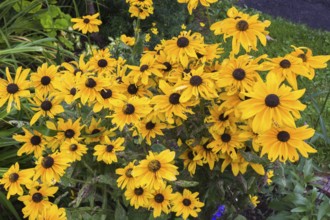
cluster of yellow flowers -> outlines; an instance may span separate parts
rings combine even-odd
[[[20,201],[24,202],[23,214],[30,219],[48,219],[44,216],[56,216],[56,219],[66,219],[65,211],[48,201],[48,197],[54,196],[58,189],[54,184],[60,182],[67,169],[73,162],[82,160],[91,150],[97,161],[107,164],[117,163],[119,152],[126,151],[127,136],[138,136],[138,144],[145,143],[150,146],[159,141],[164,132],[185,125],[193,117],[200,119],[207,125],[207,130],[202,138],[191,137],[179,145],[187,150],[180,156],[170,148],[159,152],[146,151],[146,158],[139,161],[124,161],[127,165],[116,170],[118,187],[125,190],[124,194],[131,206],[152,209],[155,217],[172,212],[186,220],[190,215],[196,217],[204,205],[198,198],[198,193],[184,189],[182,193],[173,191],[171,183],[176,180],[179,173],[176,159],[181,159],[191,175],[195,174],[197,166],[207,164],[212,171],[217,161],[222,161],[221,168],[222,173],[230,163],[234,175],[244,174],[249,164],[259,175],[266,175],[263,165],[245,160],[240,151],[251,150],[262,155],[268,154],[269,161],[298,161],[299,153],[304,157],[308,157],[308,153],[316,153],[315,149],[308,145],[305,141],[314,135],[314,130],[306,126],[296,127],[295,121],[300,118],[300,112],[307,107],[298,100],[304,93],[305,89],[298,89],[297,74],[311,79],[316,75],[314,69],[325,68],[330,56],[313,56],[310,49],[302,47],[294,47],[292,52],[282,57],[270,58],[266,55],[254,58],[246,54],[235,57],[242,45],[245,51],[256,50],[257,38],[266,46],[266,28],[271,22],[260,22],[257,16],[249,16],[233,8],[228,11],[228,19],[212,25],[211,29],[217,34],[224,34],[225,38],[232,37],[233,52],[229,58],[218,61],[223,50],[219,44],[206,44],[202,34],[184,30],[177,36],[159,43],[154,49],[143,53],[138,65],[129,65],[124,58],[114,58],[108,48],[94,50],[91,56],[80,55],[79,61],[64,62],[59,66],[44,64],[31,74],[29,69],[18,68],[13,81],[10,71],[6,68],[6,79],[0,79],[0,107],[7,105],[7,113],[14,107],[20,112],[22,103],[25,109],[31,113],[30,125],[23,128],[24,134],[15,134],[12,138],[23,144],[16,154],[32,154],[36,159],[35,168],[19,170],[19,164],[13,165],[4,175],[0,182],[8,191],[7,198],[18,193]],[[97,14],[73,19],[74,27],[84,33],[98,31],[98,27],[101,23]],[[153,12],[151,0],[140,1],[130,0],[130,12],[135,16],[144,19]],[[195,8],[198,1],[178,1],[187,3],[190,11]],[[36,125],[46,125],[47,132],[37,131]],[[122,37],[122,41],[127,41],[127,45],[134,45],[136,41]],[[203,5],[217,1],[200,1]],[[87,116],[82,117],[82,112],[88,112]],[[263,81],[262,71],[267,73]],[[247,146],[252,142],[252,150]]]

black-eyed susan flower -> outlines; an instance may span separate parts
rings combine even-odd
[[[71,160],[72,161],[80,161],[82,156],[86,154],[88,149],[86,145],[80,143],[75,139],[71,139],[68,141],[66,141],[61,144],[60,148],[61,152],[65,153]]]
[[[153,210],[153,217],[155,218],[160,216],[162,212],[166,214],[168,214],[171,210],[171,201],[174,197],[175,196],[172,192],[172,187],[169,185],[166,186],[165,183],[160,189],[153,191],[152,196],[154,197],[149,200],[149,209],[152,208]]]
[[[229,37],[233,37],[232,40],[232,52],[236,55],[239,51],[241,45],[247,53],[251,50],[257,50],[257,39],[259,39],[262,45],[265,46],[267,42],[266,37],[268,33],[265,29],[270,25],[270,21],[266,20],[262,22],[258,20],[259,16],[258,14],[256,15],[250,16],[246,14],[240,13],[233,7],[227,11],[228,18],[217,22],[211,25],[210,29],[217,35],[224,34],[224,39]],[[234,12],[237,16],[233,17],[231,16]]]
[[[136,161],[132,161],[134,162],[131,162],[123,168],[119,168],[115,171],[117,175],[120,175],[120,177],[118,177],[117,182],[118,187],[122,188],[120,189],[129,188],[135,188],[136,183],[135,179],[132,175],[132,172],[135,166],[134,163]]]
[[[236,58],[232,57],[229,59],[225,59],[222,64],[222,67],[219,72],[218,79],[216,85],[221,88],[226,88],[228,95],[232,95],[236,93],[247,91],[251,90],[252,87],[256,81],[261,79],[257,71],[260,70],[260,66],[256,63],[252,62],[252,60],[249,55],[243,55]]]
[[[0,184],[3,184],[6,191],[7,190],[8,191],[7,195],[7,199],[9,199],[11,195],[16,195],[14,194],[23,195],[23,189],[21,185],[30,185],[32,182],[31,178],[32,178],[34,174],[34,170],[32,169],[25,169],[21,170],[19,169],[19,165],[17,162],[13,165],[3,174],[2,179],[0,179]]]
[[[198,59],[197,53],[201,54],[205,54],[204,41],[203,37],[198,33],[191,33],[191,31],[181,31],[178,37],[174,37],[170,40],[168,40],[164,43],[165,47],[164,50],[166,54],[170,57],[170,59],[181,63],[184,67],[188,66],[189,59],[192,58]]]
[[[55,78],[59,75],[58,70],[59,67],[54,65],[48,65],[47,63],[43,63],[41,67],[38,67],[37,72],[32,73],[30,79],[31,81],[31,85],[35,88],[36,94],[40,95],[41,96],[47,96],[49,93],[54,91]]]
[[[49,200],[48,197],[53,197],[56,192],[58,191],[58,187],[51,187],[47,185],[44,184],[36,187],[32,187],[29,191],[29,193],[30,194],[21,196],[17,199],[23,202],[25,206],[22,210],[22,211],[24,215],[23,217],[25,218],[29,217],[29,220],[33,220],[37,219],[41,215],[45,208],[47,209],[53,205]]]
[[[102,21],[98,19],[99,13],[95,13],[97,14],[90,15],[86,15],[81,18],[73,18],[72,17],[71,22],[76,23],[73,25],[73,29],[81,31],[84,34],[88,33],[92,33],[99,32],[99,25],[103,24],[102,23]]]
[[[78,90],[76,94],[80,99],[82,104],[84,104],[84,106],[87,102],[93,102],[99,94],[99,92],[103,89],[106,84],[106,82],[104,82],[104,78],[92,76],[89,76],[83,75],[80,79],[77,84],[77,90]]]
[[[193,193],[189,190],[185,188],[182,194],[178,192],[175,195],[175,197],[172,201],[172,212],[176,212],[176,216],[181,216],[185,220],[190,216],[197,218],[199,213],[204,205],[204,203],[199,201],[198,197],[199,193],[197,192]]]
[[[80,73],[79,73],[75,76],[69,73],[66,73],[61,76],[56,78],[55,81],[54,88],[55,86],[55,91],[53,91],[52,95],[58,100],[66,102],[67,104],[71,104],[76,100],[79,98],[77,94],[77,82],[79,81],[80,77]]]
[[[130,46],[134,46],[135,42],[135,38],[133,37],[129,37],[124,34],[123,33],[120,37],[120,39],[125,45]]]
[[[48,95],[50,96],[41,96],[35,95],[30,101],[33,106],[31,109],[36,112],[33,116],[30,121],[30,125],[32,126],[41,116],[45,117],[47,116],[50,118],[54,118],[54,116],[65,111],[64,110],[63,106],[60,104],[60,100],[54,99],[54,96]]]
[[[288,161],[294,162],[299,159],[298,151],[303,157],[307,158],[309,153],[314,153],[318,152],[304,141],[310,138],[314,135],[315,130],[306,126],[298,127],[299,128],[293,127],[278,127],[274,126],[274,127],[264,133],[260,134],[259,140],[262,146],[261,156],[268,154],[268,159],[273,162],[278,158],[282,162]]]
[[[165,68],[159,70],[162,72],[163,77],[165,77],[166,78],[172,71],[177,69],[179,67],[179,63],[170,59],[165,53],[163,50],[161,50],[157,53],[156,58],[157,62],[163,65],[164,67]]]
[[[64,142],[69,140],[74,139],[78,141],[82,139],[80,136],[81,136],[81,130],[82,130],[84,126],[80,123],[81,118],[79,118],[75,121],[71,121],[73,120],[71,118],[66,121],[62,118],[58,118],[57,122],[57,126],[54,122],[50,121],[47,121],[46,124],[47,128],[51,129],[49,130],[57,131],[57,135],[53,138],[57,139],[52,141],[54,142],[58,142],[58,146],[59,145]]]
[[[61,176],[65,175],[65,171],[69,165],[70,161],[70,159],[65,153],[59,152],[55,152],[55,153],[47,155],[47,156],[40,157],[36,163],[34,180],[36,180],[40,177],[43,183],[52,185],[53,184],[60,181]]]
[[[303,63],[302,64],[308,69],[309,73],[309,79],[313,79],[315,75],[315,69],[322,69],[327,67],[327,63],[330,59],[330,55],[323,55],[313,56],[312,50],[306,47],[294,47],[293,45],[294,51],[289,54],[291,55],[301,59]]]
[[[107,164],[110,164],[118,161],[117,157],[116,152],[121,151],[122,151],[126,148],[123,146],[125,139],[123,138],[116,138],[115,140],[111,140],[106,136],[102,142],[94,147],[94,151],[93,155],[96,156],[97,156],[97,161],[102,161]]]
[[[20,148],[17,153],[18,156],[20,156],[24,153],[29,154],[33,153],[36,158],[40,157],[47,144],[46,136],[35,130],[34,129],[32,134],[29,130],[25,129],[27,128],[22,128],[24,132],[24,135],[21,135],[17,134],[13,135],[13,139],[17,141],[25,143],[20,147]]]
[[[55,204],[51,204],[53,205],[47,206],[45,207],[37,219],[38,220],[67,220],[67,218],[66,213],[64,208],[60,208]]]
[[[79,61],[78,62],[74,60],[75,61],[65,62],[64,62],[60,65],[65,69],[60,71],[63,73],[64,74],[69,74],[75,76],[78,74],[82,75],[84,74],[88,74],[89,67],[89,63],[87,62],[85,62],[85,54],[81,54],[79,57]]]
[[[270,61],[263,63],[264,69],[270,70],[266,77],[273,76],[275,76],[281,83],[285,80],[296,90],[298,89],[297,80],[297,75],[300,75],[308,78],[311,80],[312,78],[307,67],[304,66],[303,63],[302,59],[293,56],[289,54],[283,57],[271,58],[267,59]]]
[[[173,124],[174,122],[174,116],[177,116],[185,120],[187,119],[187,113],[193,114],[192,110],[189,108],[198,104],[199,100],[190,100],[183,102],[180,101],[181,93],[181,91],[177,91],[175,90],[175,86],[171,86],[163,80],[160,80],[159,85],[160,90],[166,95],[157,95],[153,97],[151,103],[154,104],[154,110],[160,112],[164,112],[168,123]]]
[[[217,97],[218,96],[216,91],[215,80],[215,75],[212,73],[208,73],[204,72],[204,66],[201,66],[196,69],[192,69],[190,73],[191,74],[186,74],[182,80],[177,84],[176,85],[176,90],[182,90],[179,101],[183,103],[188,101],[193,98],[195,98],[199,99],[200,97],[206,100],[210,100]]]
[[[110,76],[114,71],[117,64],[117,61],[113,58],[111,58],[111,54],[108,47],[104,49],[97,50],[93,50],[93,55],[88,62],[89,66],[89,70],[92,71],[96,72],[100,75],[106,76]]]
[[[218,59],[223,52],[223,48],[220,48],[220,44],[204,44],[205,52],[205,54],[204,55],[197,53],[198,58],[203,64],[208,63],[206,64],[211,64],[213,61]]]
[[[217,2],[219,0],[178,0],[179,3],[187,3],[187,7],[190,15],[192,14],[192,11],[196,9],[199,3],[205,7],[210,7],[210,4]]]
[[[202,138],[194,147],[194,151],[195,150],[199,159],[200,157],[205,165],[207,163],[209,166],[210,170],[213,170],[215,162],[219,160],[217,153],[213,152],[211,148],[208,147],[208,146],[211,142],[211,140],[209,138],[203,137]],[[193,140],[192,142],[194,142]]]
[[[242,119],[247,119],[253,117],[252,128],[254,133],[261,133],[271,128],[274,122],[280,126],[285,125],[292,127],[295,127],[295,119],[301,118],[299,111],[303,110],[307,107],[301,103],[298,99],[305,93],[305,89],[294,91],[289,87],[285,85],[280,83],[275,77],[269,77],[266,82],[259,81],[255,83],[252,90],[247,93],[243,93],[247,96],[251,98],[244,101],[239,104],[238,107],[242,114]]]
[[[195,174],[197,165],[202,166],[203,166],[203,158],[202,154],[198,154],[198,153],[194,147],[190,147],[182,153],[179,157],[179,158],[183,160],[184,164],[184,168],[187,169],[191,176]]]
[[[125,125],[136,124],[144,117],[151,112],[152,109],[149,104],[150,100],[149,99],[145,97],[145,98],[132,97],[116,106],[115,107],[113,115],[107,116],[112,118],[112,123],[117,125],[115,126],[121,130],[123,130],[123,129]]]
[[[254,208],[258,206],[257,205],[261,202],[258,200],[258,196],[250,195],[249,196],[250,201]]]
[[[237,107],[241,102],[245,100],[245,96],[241,93],[236,93],[232,95],[228,95],[227,92],[223,92],[219,94],[219,100],[221,100],[221,102],[219,106],[219,111],[225,111],[225,114],[230,114],[228,113],[234,112],[235,117],[240,119],[241,113],[238,109]]]
[[[129,8],[129,12],[131,16],[132,17],[136,17],[142,20],[146,19],[148,17],[152,14],[153,14],[154,8],[152,5],[148,5],[140,6],[135,4],[131,4]]]
[[[86,127],[85,131],[87,135],[84,141],[87,144],[95,142],[103,141],[105,137],[111,134],[111,132],[107,130],[104,126],[101,126],[102,119],[100,117],[97,121],[93,116],[90,123],[91,124],[87,127]]]
[[[13,101],[16,105],[16,107],[19,111],[21,109],[20,104],[20,99],[24,97],[28,97],[30,96],[29,85],[30,84],[26,79],[30,71],[30,69],[28,69],[22,70],[22,67],[18,67],[16,71],[15,78],[14,80],[13,80],[9,71],[8,66],[6,69],[6,74],[7,80],[0,78],[0,95],[1,93],[0,102],[0,107],[2,107],[7,101],[7,113],[10,112],[12,105]]]
[[[146,187],[140,186],[135,186],[131,188],[126,188],[126,190],[124,194],[126,198],[126,199],[130,201],[130,205],[137,209],[140,207],[142,207],[147,208],[149,205],[149,200],[153,197],[151,193],[151,190]]]
[[[140,164],[135,167],[132,174],[136,179],[138,184],[143,185],[151,189],[155,189],[156,190],[160,189],[163,184],[164,184],[164,180],[172,181],[176,180],[176,175],[179,175],[177,169],[179,168],[172,164],[175,156],[175,152],[167,149],[157,154],[150,151],[146,158],[140,162]]]
[[[215,140],[210,143],[207,147],[212,149],[213,152],[218,153],[219,151],[223,154],[225,153],[229,154],[234,160],[237,157],[236,150],[244,147],[244,142],[248,140],[247,138],[242,138],[244,137],[239,135],[245,131],[237,130],[234,132],[228,131],[230,130],[226,130],[222,133],[212,133],[212,135]]]
[[[165,135],[164,134],[162,130],[166,128],[167,128],[167,126],[166,124],[161,122],[155,118],[153,120],[147,119],[142,120],[142,121],[135,125],[138,131],[138,133],[143,137],[141,138],[145,139],[147,144],[150,145],[151,145],[151,139],[155,138],[157,135],[161,136]]]
[[[132,69],[128,75],[133,77],[134,83],[136,83],[140,80],[144,85],[148,85],[149,78],[152,74],[157,76],[159,77],[163,77],[161,70],[165,68],[165,66],[156,62],[156,58],[152,55],[147,53],[140,59],[140,65],[138,66],[129,65],[128,68]]]
[[[130,97],[136,96],[141,97],[149,97],[151,98],[153,94],[152,93],[149,89],[152,86],[150,85],[146,85],[141,82],[141,79],[136,82],[134,82],[134,78],[131,76],[124,76],[121,78],[121,82],[118,87],[117,86],[119,92],[125,95],[129,98]]]
[[[224,108],[220,110],[219,105],[213,104],[212,105],[208,107],[211,115],[207,117],[203,120],[207,123],[211,123],[211,126],[209,127],[210,133],[223,133],[225,129],[235,132],[237,128],[236,122],[238,122],[239,121],[237,117],[235,117],[234,111],[228,112],[226,111],[228,110]]]

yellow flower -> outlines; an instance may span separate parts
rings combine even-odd
[[[198,154],[197,150],[193,147],[190,147],[182,153],[179,157],[179,158],[184,160],[184,168],[188,169],[189,172],[191,176],[195,174],[196,169],[197,165],[202,166],[203,166],[202,154]]]
[[[54,91],[55,81],[57,75],[59,75],[57,66],[53,65],[48,66],[48,65],[49,64],[45,63],[40,67],[38,67],[37,72],[31,74],[31,78],[32,84],[35,89],[37,94],[41,96],[45,96]]]
[[[16,103],[16,107],[19,111],[20,109],[20,99],[24,97],[29,97],[30,95],[29,87],[29,83],[26,79],[30,71],[30,69],[26,69],[22,71],[22,67],[18,67],[16,71],[15,78],[14,80],[12,79],[7,66],[6,70],[6,74],[7,80],[0,78],[0,95],[1,93],[0,102],[0,109],[8,100],[7,107],[7,113],[9,113],[11,109],[13,101],[14,102]]]
[[[138,184],[143,185],[151,189],[155,189],[156,190],[160,189],[163,184],[164,184],[164,180],[172,181],[176,180],[176,175],[179,175],[177,169],[179,168],[172,164],[175,156],[175,152],[169,150],[165,150],[158,154],[154,154],[153,152],[149,151],[149,155],[147,155],[146,159],[142,160],[139,165],[134,168],[132,172],[133,177],[135,177]]]
[[[149,209],[152,208],[153,210],[153,217],[155,218],[160,216],[163,211],[166,215],[167,214],[171,211],[171,206],[170,201],[174,198],[174,194],[172,194],[172,188],[170,185],[166,186],[165,183],[160,189],[153,191],[152,196],[154,197],[149,200]]]
[[[47,116],[51,118],[54,118],[54,116],[60,113],[64,112],[64,110],[63,106],[60,105],[60,100],[58,100],[54,99],[54,96],[41,96],[35,95],[32,100],[29,101],[36,107],[31,107],[32,110],[36,112],[32,118],[31,117],[30,123],[31,127],[41,116],[45,117]]]
[[[146,19],[148,17],[152,14],[153,14],[154,9],[152,5],[140,6],[131,4],[129,8],[129,12],[131,15],[131,17],[136,17],[142,20]]]
[[[213,152],[211,148],[208,147],[208,145],[212,142],[208,139],[210,138],[203,137],[202,138],[199,142],[194,148],[194,149],[196,152],[197,158],[201,158],[204,164],[207,163],[208,163],[210,170],[213,170],[215,162],[219,160],[217,153]],[[188,145],[190,145],[189,143]]]
[[[145,37],[145,42],[149,42],[151,38],[150,34],[146,34]]]
[[[252,90],[247,93],[243,93],[247,96],[251,98],[244,101],[239,104],[238,107],[242,114],[242,119],[253,118],[252,126],[253,132],[257,133],[261,133],[265,131],[270,129],[273,125],[275,123],[281,126],[286,125],[291,127],[295,127],[295,118],[300,118],[300,114],[299,111],[303,110],[307,107],[301,103],[298,99],[305,93],[305,89],[295,91],[291,91],[292,89],[278,81],[276,77],[268,77],[266,83],[259,81],[254,85]]]
[[[205,27],[205,23],[201,22],[198,24],[202,27]]]
[[[76,61],[64,62],[60,65],[65,68],[61,72],[65,74],[69,74],[73,76],[75,76],[79,74],[81,75],[86,74],[88,74],[89,67],[89,63],[87,62],[85,62],[85,54],[81,54],[79,58],[79,62]]]
[[[151,145],[151,138],[155,138],[158,134],[159,135],[161,136],[165,134],[161,130],[167,128],[167,126],[165,123],[161,123],[161,122],[155,119],[153,120],[148,120],[144,119],[143,121],[139,122],[136,126],[138,130],[138,133],[143,137],[141,138],[146,139],[146,143],[149,145]]]
[[[124,194],[127,200],[130,200],[130,205],[137,209],[140,207],[142,207],[147,208],[149,205],[149,200],[153,197],[151,193],[151,190],[145,187],[141,186],[137,186],[130,188],[128,187],[126,190]]]
[[[78,88],[77,97],[79,97],[81,101],[81,103],[85,105],[87,101],[92,102],[96,99],[99,94],[106,84],[107,83],[103,80],[105,79],[100,77],[89,76],[83,75],[77,84],[77,90]]]
[[[89,71],[97,72],[99,74],[98,76],[110,77],[112,75],[116,68],[117,63],[116,59],[112,58],[111,59],[111,54],[108,47],[104,49],[97,50],[93,50],[93,55],[88,62],[89,66]]]
[[[187,6],[190,16],[192,13],[192,11],[196,9],[198,5],[199,1],[203,6],[208,7],[209,7],[211,3],[214,3],[218,1],[219,0],[178,0],[179,3],[185,3],[189,4]]]
[[[73,139],[68,140],[70,141],[66,141],[62,143],[60,148],[61,152],[65,153],[71,160],[72,161],[80,161],[82,156],[86,154],[88,149],[86,146],[86,145],[79,143],[77,140]]]
[[[36,163],[36,168],[35,166],[36,173],[33,180],[37,180],[40,176],[43,183],[52,185],[53,184],[60,181],[60,177],[64,175],[66,169],[69,165],[70,159],[67,155],[63,153],[55,152],[55,153],[42,157],[40,157]]]
[[[199,199],[197,196],[200,194],[197,192],[193,193],[187,189],[184,189],[183,194],[176,192],[175,197],[172,201],[172,206],[173,204],[172,211],[176,212],[176,216],[178,216],[182,215],[182,218],[185,220],[187,219],[189,215],[190,215],[195,218],[199,217],[198,216],[198,212],[200,212],[202,207],[204,206],[204,203],[199,201]]]
[[[132,162],[131,162],[126,166],[124,168],[120,168],[116,169],[116,174],[120,175],[120,176],[117,180],[117,185],[122,189],[126,188],[124,187],[130,188],[134,188],[136,183],[135,179],[132,175],[132,172],[135,166],[134,165],[135,160]]]
[[[215,23],[211,25],[210,29],[217,35],[224,34],[224,39],[229,37],[233,37],[232,40],[232,52],[236,55],[239,51],[241,45],[245,50],[246,52],[250,52],[250,49],[257,50],[257,39],[259,39],[262,45],[266,45],[267,41],[266,36],[269,32],[264,29],[270,25],[270,21],[266,20],[267,21],[262,22],[258,20],[259,14],[251,16],[238,12],[236,8],[233,7],[227,11],[228,18],[221,21]],[[241,16],[231,17],[232,14],[238,14]]]
[[[116,152],[121,151],[122,151],[126,148],[123,145],[123,144],[125,140],[124,138],[118,138],[115,140],[111,140],[106,136],[105,135],[105,139],[99,144],[94,147],[94,156],[97,156],[97,161],[102,161],[107,164],[110,164],[114,162],[117,162],[117,159]]]
[[[25,142],[18,151],[16,155],[20,156],[24,153],[29,154],[34,153],[34,155],[37,159],[41,156],[44,149],[47,144],[46,137],[39,132],[35,130],[34,129],[32,134],[28,129],[22,128],[24,132],[24,135],[21,135],[17,134],[13,135],[13,139],[19,142]]]
[[[48,199],[48,197],[53,197],[56,192],[58,191],[58,187],[48,187],[50,186],[44,184],[40,186],[34,187],[29,190],[29,195],[24,195],[19,197],[18,200],[22,201],[23,202],[25,206],[22,210],[24,217],[25,218],[29,217],[29,220],[34,220],[39,217],[44,210],[46,207],[46,209],[52,206],[53,205]]]
[[[272,179],[271,179],[274,175],[274,171],[272,170],[268,170],[266,174],[266,179],[267,185],[270,185],[272,183]]]
[[[129,37],[124,34],[120,36],[120,40],[125,44],[129,46],[134,46],[135,42],[135,38],[133,37]]]
[[[9,168],[3,175],[2,179],[0,179],[0,184],[4,184],[4,188],[8,191],[7,195],[7,199],[9,199],[11,195],[16,195],[14,194],[23,195],[23,189],[21,185],[28,185],[32,184],[32,182],[31,178],[32,178],[34,174],[34,170],[33,169],[29,169],[19,170],[19,165],[17,162]]]
[[[155,35],[159,34],[158,33],[158,29],[155,27],[153,28],[151,28],[151,32]]]
[[[96,18],[99,16],[99,13],[97,13],[93,15],[88,15],[84,16],[81,18],[72,18],[70,21],[76,23],[73,25],[73,29],[78,29],[80,32],[81,30],[83,34],[90,33],[99,32],[99,28],[98,26],[102,24],[102,21]]]
[[[250,202],[251,202],[254,208],[261,202],[259,201],[257,196],[249,195]]]
[[[38,220],[67,220],[67,218],[66,213],[64,208],[58,208],[58,206],[54,204],[50,205],[52,206],[46,206],[41,213],[38,218]]]
[[[102,118],[99,118],[98,122],[93,116],[92,118],[89,127],[86,127],[86,132],[88,136],[86,137],[85,142],[87,144],[94,142],[97,142],[102,141],[106,138],[104,137],[107,136],[111,134],[111,132],[106,130],[106,128],[100,125],[102,121]],[[89,136],[90,135],[92,136]]]
[[[259,140],[262,146],[261,155],[262,156],[267,153],[268,155],[268,159],[273,162],[278,158],[282,163],[289,159],[292,163],[296,161],[300,158],[297,152],[297,149],[303,157],[307,158],[309,153],[314,153],[318,152],[304,141],[314,136],[315,130],[307,127],[307,126],[298,127],[298,128],[294,127],[290,127],[284,126],[286,127],[274,127],[267,131],[259,135]]]
[[[184,24],[182,24],[181,27],[182,30],[186,30],[186,25]]]
[[[68,104],[71,104],[80,97],[77,96],[77,82],[79,81],[80,77],[80,73],[79,73],[75,76],[69,73],[67,73],[63,75],[56,78],[55,79],[55,85],[54,83],[55,90],[52,94],[57,100],[64,101]]]

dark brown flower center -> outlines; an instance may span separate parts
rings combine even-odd
[[[161,194],[159,193],[154,196],[154,200],[158,203],[162,203],[164,200],[164,196]]]
[[[275,107],[276,107],[280,104],[280,100],[278,96],[274,94],[270,94],[266,96],[265,101],[265,105],[272,108]]]
[[[280,131],[277,135],[277,139],[282,142],[287,142],[290,138],[290,134],[286,131]]]
[[[36,135],[35,135],[31,137],[30,141],[32,145],[39,145],[41,142],[41,137]]]
[[[221,135],[221,140],[226,143],[229,142],[230,142],[231,138],[231,135],[226,133],[225,133]]]
[[[249,26],[248,22],[244,20],[239,20],[241,21],[237,22],[236,27],[237,30],[242,31],[246,31],[249,27]]]
[[[179,37],[177,41],[177,46],[181,48],[187,47],[189,44],[189,40],[185,37]]]
[[[132,174],[132,170],[134,169],[130,168],[126,170],[128,171],[125,172],[125,174],[128,178],[132,178],[133,177]]]
[[[228,120],[229,116],[228,115],[224,117],[224,113],[223,113],[221,114],[220,114],[218,118],[220,122],[221,121],[225,121]]]
[[[43,197],[41,193],[37,192],[38,193],[34,193],[32,196],[32,198],[33,202],[38,203],[42,201],[43,199]]]
[[[7,92],[10,94],[14,94],[19,91],[19,89],[18,85],[14,83],[11,83],[7,85]]]
[[[73,73],[75,76],[78,72],[82,72],[82,70],[78,68],[76,68]]]
[[[280,66],[285,69],[288,68],[290,68],[291,64],[289,60],[285,59],[284,59],[280,62]]]
[[[9,181],[12,183],[16,182],[18,180],[19,176],[17,173],[11,173],[9,176]]]
[[[131,104],[127,103],[129,104],[126,104],[123,111],[125,115],[126,114],[129,115],[134,113],[135,111],[135,107]]]
[[[106,67],[108,63],[107,60],[103,59],[99,59],[101,60],[98,60],[98,66],[102,68]]]
[[[187,155],[189,159],[189,160],[193,160],[194,158],[194,156],[193,151],[190,150]]]
[[[135,188],[134,191],[135,195],[139,196],[143,194],[144,190],[140,187],[139,188]]]
[[[232,75],[236,80],[240,81],[244,79],[246,75],[245,71],[243,69],[239,68],[235,69],[232,74]]]
[[[190,68],[185,68],[183,71],[183,72],[188,74],[189,72],[190,74],[191,70]]]
[[[82,20],[84,21],[83,22],[86,24],[88,24],[90,21],[90,19],[86,18]]]
[[[134,84],[130,84],[127,88],[128,93],[132,95],[135,95],[138,91],[138,87]]]
[[[102,89],[100,93],[103,99],[107,99],[111,97],[112,97],[112,90],[108,89]]]
[[[78,145],[74,144],[71,144],[69,148],[70,151],[76,151],[78,149]]]
[[[172,93],[169,97],[169,102],[174,105],[181,103],[179,101],[181,95],[177,93]]]
[[[110,144],[111,145],[107,145],[106,148],[107,153],[108,152],[112,152],[112,151],[114,148],[114,146]]]
[[[72,88],[70,91],[70,93],[73,97],[76,93],[76,88]]]
[[[140,68],[140,72],[142,72],[146,71],[149,67],[148,65],[142,65]]]
[[[146,123],[146,126],[145,126],[147,130],[151,130],[155,127],[155,123],[154,123],[150,121],[151,122]]]
[[[306,62],[307,60],[306,54],[302,53],[303,54],[299,54],[298,57],[302,59],[303,62]]]
[[[161,163],[157,160],[151,160],[148,165],[148,167],[149,171],[153,172],[157,172],[161,167]]]
[[[48,156],[47,156],[43,158],[41,164],[43,167],[47,169],[53,166],[54,162],[54,159],[52,157]]]
[[[122,79],[123,78],[119,76],[119,77],[116,78],[116,80],[119,84],[123,83]]]
[[[163,70],[165,71],[166,72],[167,72],[171,70],[172,69],[172,65],[168,62],[164,62],[163,65],[167,68]]]
[[[94,88],[97,84],[96,81],[92,78],[88,78],[85,83],[86,87],[90,88]]]
[[[45,111],[49,111],[52,107],[52,105],[51,101],[45,100],[47,101],[43,101],[41,104],[41,109]]]
[[[49,83],[50,85],[51,79],[49,76],[43,76],[41,79],[41,84],[45,86],[47,86]]]
[[[98,129],[93,129],[92,133],[90,134],[96,134],[100,132],[100,130]]]
[[[75,133],[75,131],[71,129],[67,129],[64,133],[64,134],[66,138],[70,138],[74,137]]]
[[[191,200],[186,198],[185,199],[184,198],[182,202],[184,206],[190,206],[191,204]]]
[[[190,84],[193,86],[197,86],[201,85],[203,81],[201,77],[197,75],[195,75],[191,77],[190,80]]]

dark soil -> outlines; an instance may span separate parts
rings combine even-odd
[[[296,23],[306,24],[308,26],[314,29],[319,29],[323,30],[330,31],[330,0],[239,0],[237,5],[244,6],[256,9],[262,12],[273,16],[274,17],[281,17]]]

